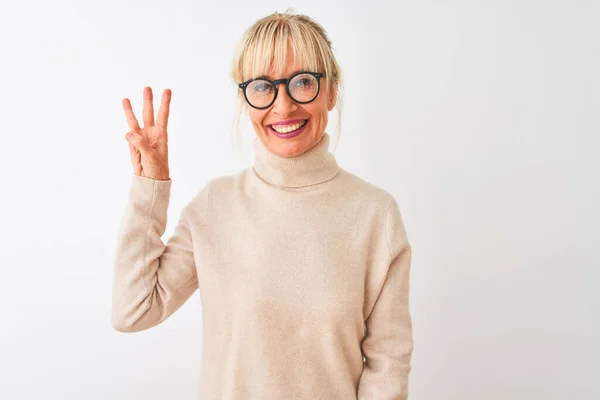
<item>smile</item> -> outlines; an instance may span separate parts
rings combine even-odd
[[[286,126],[279,125],[276,127],[272,125],[271,124],[272,129],[273,129],[279,133],[289,133],[298,129],[304,125],[307,121],[307,120],[302,121],[302,122],[290,125],[284,125]]]
[[[308,124],[308,120],[301,121],[303,122],[285,126],[277,126],[276,128],[272,125],[268,125],[269,132],[276,136],[280,138],[290,138],[298,135],[303,132]]]

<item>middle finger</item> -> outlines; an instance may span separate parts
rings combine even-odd
[[[154,119],[153,100],[152,89],[149,87],[145,87],[143,97],[144,98],[143,105],[143,117],[144,127],[154,126]]]

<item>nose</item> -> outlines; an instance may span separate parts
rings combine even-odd
[[[285,85],[281,84],[280,88],[279,88],[277,96],[273,105],[273,112],[281,117],[285,117],[290,114],[297,109],[297,105],[290,97],[285,89]]]

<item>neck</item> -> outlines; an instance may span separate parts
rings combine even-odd
[[[330,136],[325,132],[320,141],[314,146],[298,156],[286,158],[273,153],[266,148],[257,136],[253,142],[255,154],[254,172],[263,180],[273,185],[284,187],[300,187],[323,183],[333,178],[339,172],[339,167],[334,156],[329,150]]]

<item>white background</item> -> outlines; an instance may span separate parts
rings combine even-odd
[[[171,233],[180,210],[210,178],[236,172],[253,162],[250,141],[255,133],[247,119],[243,120],[241,151],[230,141],[236,91],[229,74],[234,44],[256,19],[289,6],[318,20],[328,31],[346,79],[342,136],[335,154],[342,167],[392,192],[399,202],[413,248],[411,303],[414,321],[415,347],[410,385],[411,400],[583,400],[600,398],[599,368],[600,262],[598,251],[600,81],[600,3],[593,1],[366,1],[362,2],[300,1],[293,3],[273,1],[31,1],[0,1],[0,202],[1,284],[0,399],[194,399],[202,351],[201,307],[198,292],[170,319],[146,332],[123,334],[112,329],[110,321],[112,259],[131,176],[121,99],[128,96],[141,120],[142,87],[152,86],[157,100],[166,86],[173,90],[169,146],[173,188],[166,235]],[[335,136],[336,113],[332,111],[328,131]]]

